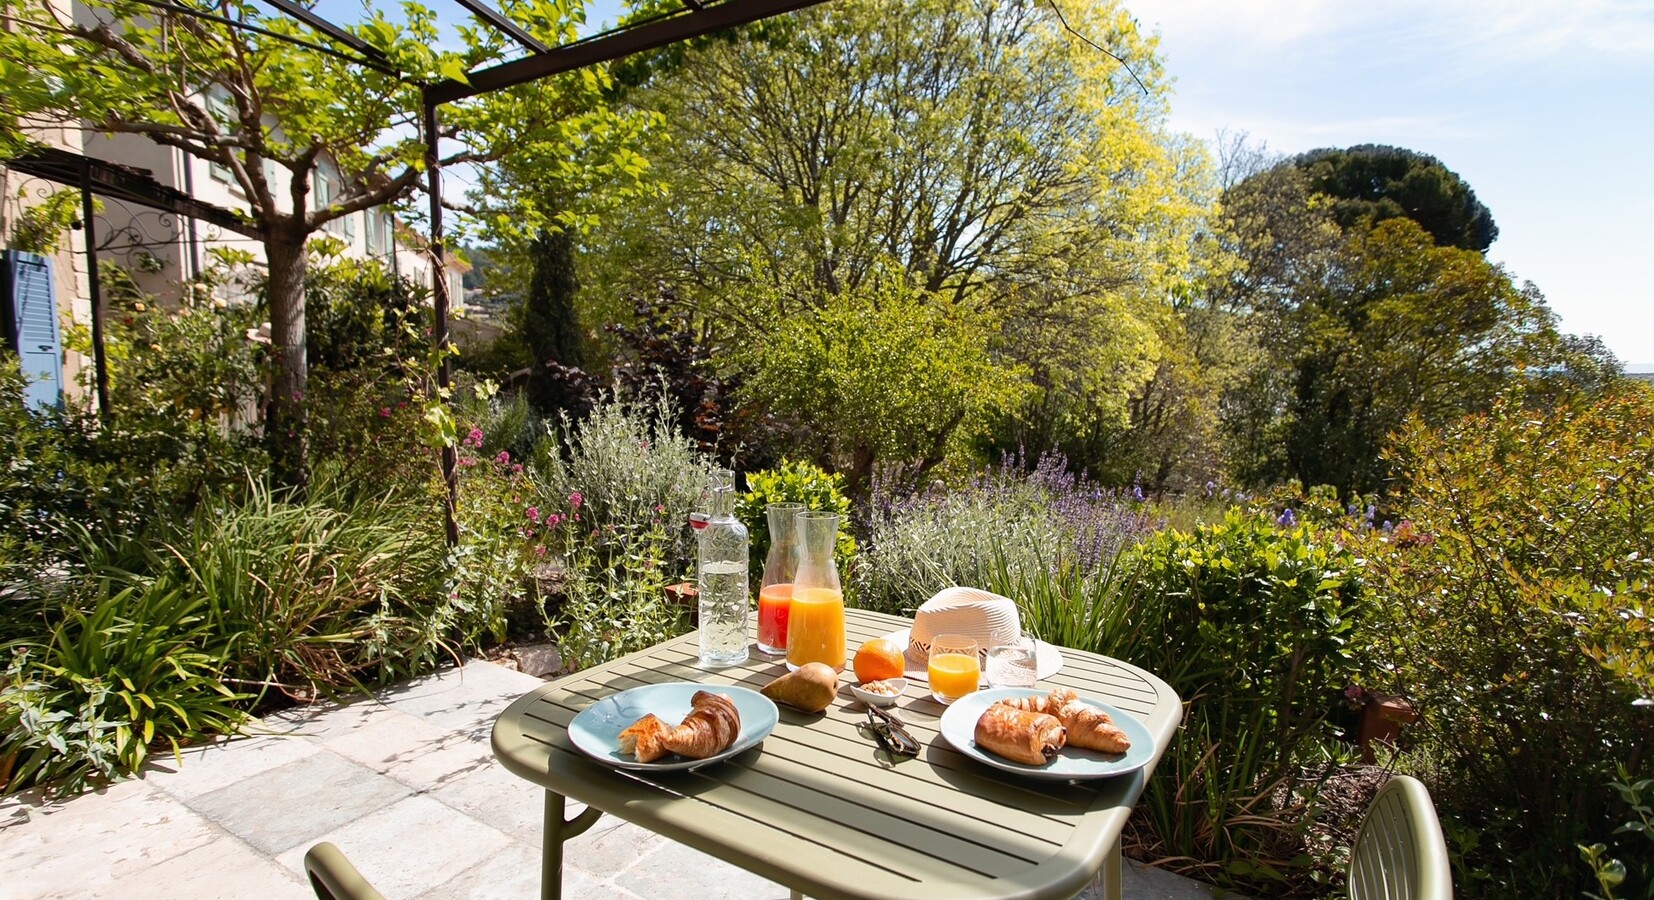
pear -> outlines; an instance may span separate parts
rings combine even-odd
[[[832,667],[820,662],[814,662],[803,665],[795,671],[782,675],[761,689],[761,693],[772,700],[809,713],[818,713],[830,706],[838,690],[838,674]]]

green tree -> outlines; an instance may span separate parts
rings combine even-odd
[[[584,366],[583,338],[575,304],[579,283],[575,268],[574,235],[565,227],[542,230],[531,246],[534,266],[532,278],[522,306],[521,331],[530,355],[529,398],[543,414],[553,414],[569,405],[569,385],[566,379],[555,377],[545,367],[549,361],[570,369]]]
[[[1019,390],[1018,373],[996,364],[989,355],[992,321],[913,286],[897,273],[827,299],[818,311],[789,320],[753,350],[757,373],[747,387],[751,396],[809,425],[822,439],[822,457],[846,473],[851,494],[865,496],[875,465],[883,464],[914,480],[945,460],[954,441],[982,422],[986,413],[1013,403]]]
[[[277,437],[277,472],[302,482],[306,466],[304,397],[307,385],[305,285],[307,239],[333,220],[406,198],[423,176],[425,148],[418,137],[421,83],[464,78],[467,70],[502,58],[507,46],[485,29],[462,28],[459,51],[435,50],[442,38],[433,12],[417,3],[403,3],[400,22],[371,7],[350,31],[380,55],[381,62],[369,66],[295,46],[288,38],[331,46],[348,57],[355,52],[289,18],[269,15],[248,0],[223,0],[213,12],[248,28],[123,0],[86,0],[72,17],[48,0],[0,0],[9,27],[0,32],[0,80],[15,87],[0,104],[0,150],[26,146],[30,129],[57,126],[141,136],[225,168],[247,201],[247,216],[262,229],[275,362],[269,434]],[[570,164],[542,169],[539,183],[576,188],[597,175],[570,149],[605,122],[619,121],[601,102],[606,80],[602,71],[585,71],[449,105],[444,110],[445,165],[494,161],[507,151]],[[530,0],[509,6],[516,21],[548,45],[575,39],[581,6],[553,0]],[[519,219],[530,229],[540,218],[530,206]]]
[[[1387,219],[1405,217],[1417,222],[1439,245],[1484,252],[1499,235],[1490,210],[1478,200],[1468,184],[1434,157],[1406,149],[1381,145],[1361,145],[1343,149],[1319,149],[1294,157],[1290,163],[1307,174],[1311,190],[1332,199],[1332,216],[1347,230],[1360,224],[1370,228]]]
[[[1060,3],[1063,18],[1078,32],[1124,58],[1125,66],[1066,29],[1051,5],[961,0],[841,0],[676,53],[662,67],[644,68],[630,101],[661,113],[669,140],[650,156],[665,189],[657,198],[634,204],[595,234],[585,303],[616,310],[615,298],[651,292],[657,281],[672,285],[701,324],[721,341],[760,342],[794,315],[811,315],[824,298],[859,289],[894,265],[918,288],[995,318],[995,355],[1030,372],[1036,389],[995,426],[996,437],[1030,437],[1033,451],[1096,421],[1124,422],[1130,392],[1151,377],[1160,354],[1157,318],[1187,263],[1193,229],[1205,210],[1202,149],[1165,128],[1167,82],[1153,43],[1118,3]]]

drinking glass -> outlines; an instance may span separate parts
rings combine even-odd
[[[928,676],[932,697],[940,703],[950,704],[978,689],[981,674],[978,643],[972,638],[961,635],[939,635],[932,640],[928,661]]]
[[[1014,687],[1033,687],[1037,680],[1037,649],[1036,640],[1031,634],[1023,633],[1003,644],[992,646],[987,650],[986,678],[990,686],[995,688]]]

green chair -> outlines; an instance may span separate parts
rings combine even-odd
[[[320,900],[384,900],[383,896],[374,889],[336,846],[326,841],[312,847],[305,855],[305,866],[311,885]]]
[[[1352,852],[1348,881],[1351,900],[1450,900],[1453,895],[1450,867],[1444,835],[1426,787],[1414,778],[1399,775],[1391,778],[1379,791],[1365,815]]]

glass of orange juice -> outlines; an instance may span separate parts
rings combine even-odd
[[[940,635],[933,638],[928,659],[928,676],[932,697],[940,703],[950,704],[978,689],[981,672],[977,641],[963,635]]]

